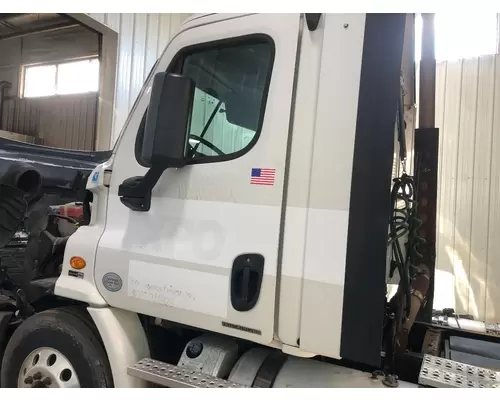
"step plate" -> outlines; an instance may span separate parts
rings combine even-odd
[[[246,388],[246,386],[235,383],[190,369],[169,364],[148,358],[144,358],[133,366],[128,367],[128,375],[138,378],[160,385],[171,388]]]
[[[493,370],[474,366],[430,355],[425,355],[421,368],[419,376],[419,384],[432,387],[441,388],[490,388],[495,387],[500,388],[500,372]]]

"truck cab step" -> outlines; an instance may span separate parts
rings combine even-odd
[[[495,370],[475,366],[427,354],[424,357],[419,376],[419,384],[425,386],[437,388],[500,388],[500,372]]]
[[[128,367],[127,371],[128,375],[162,386],[172,388],[243,388],[248,387],[227,380],[218,378],[189,368],[181,367],[148,358],[144,358],[135,364]]]

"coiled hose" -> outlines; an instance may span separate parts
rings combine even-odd
[[[391,199],[393,210],[390,221],[390,232],[388,244],[392,250],[392,260],[390,274],[391,279],[394,272],[397,268],[400,279],[400,288],[404,294],[405,298],[405,317],[408,317],[410,310],[409,306],[411,303],[411,281],[414,275],[417,266],[423,256],[418,247],[426,242],[417,232],[422,223],[418,216],[418,204],[416,200],[416,187],[414,178],[404,173],[401,177],[394,179],[394,183],[391,195]],[[408,234],[408,239],[405,245],[406,251],[404,253],[400,239]]]

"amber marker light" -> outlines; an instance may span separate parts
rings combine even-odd
[[[70,266],[74,269],[80,270],[81,269],[85,268],[86,264],[85,260],[81,257],[72,257],[70,260]]]

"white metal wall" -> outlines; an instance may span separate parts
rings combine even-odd
[[[477,58],[437,64],[436,91],[436,124],[440,129],[440,148],[439,153],[437,262],[435,308],[454,307],[458,312],[470,314],[477,318],[493,322],[500,322],[500,54]]]
[[[182,23],[190,14],[120,14],[116,13],[98,14],[94,13],[88,15],[119,33],[119,42],[115,97],[115,112],[113,124],[113,133],[112,144],[116,140],[131,108],[149,72],[171,37],[176,33]]]

